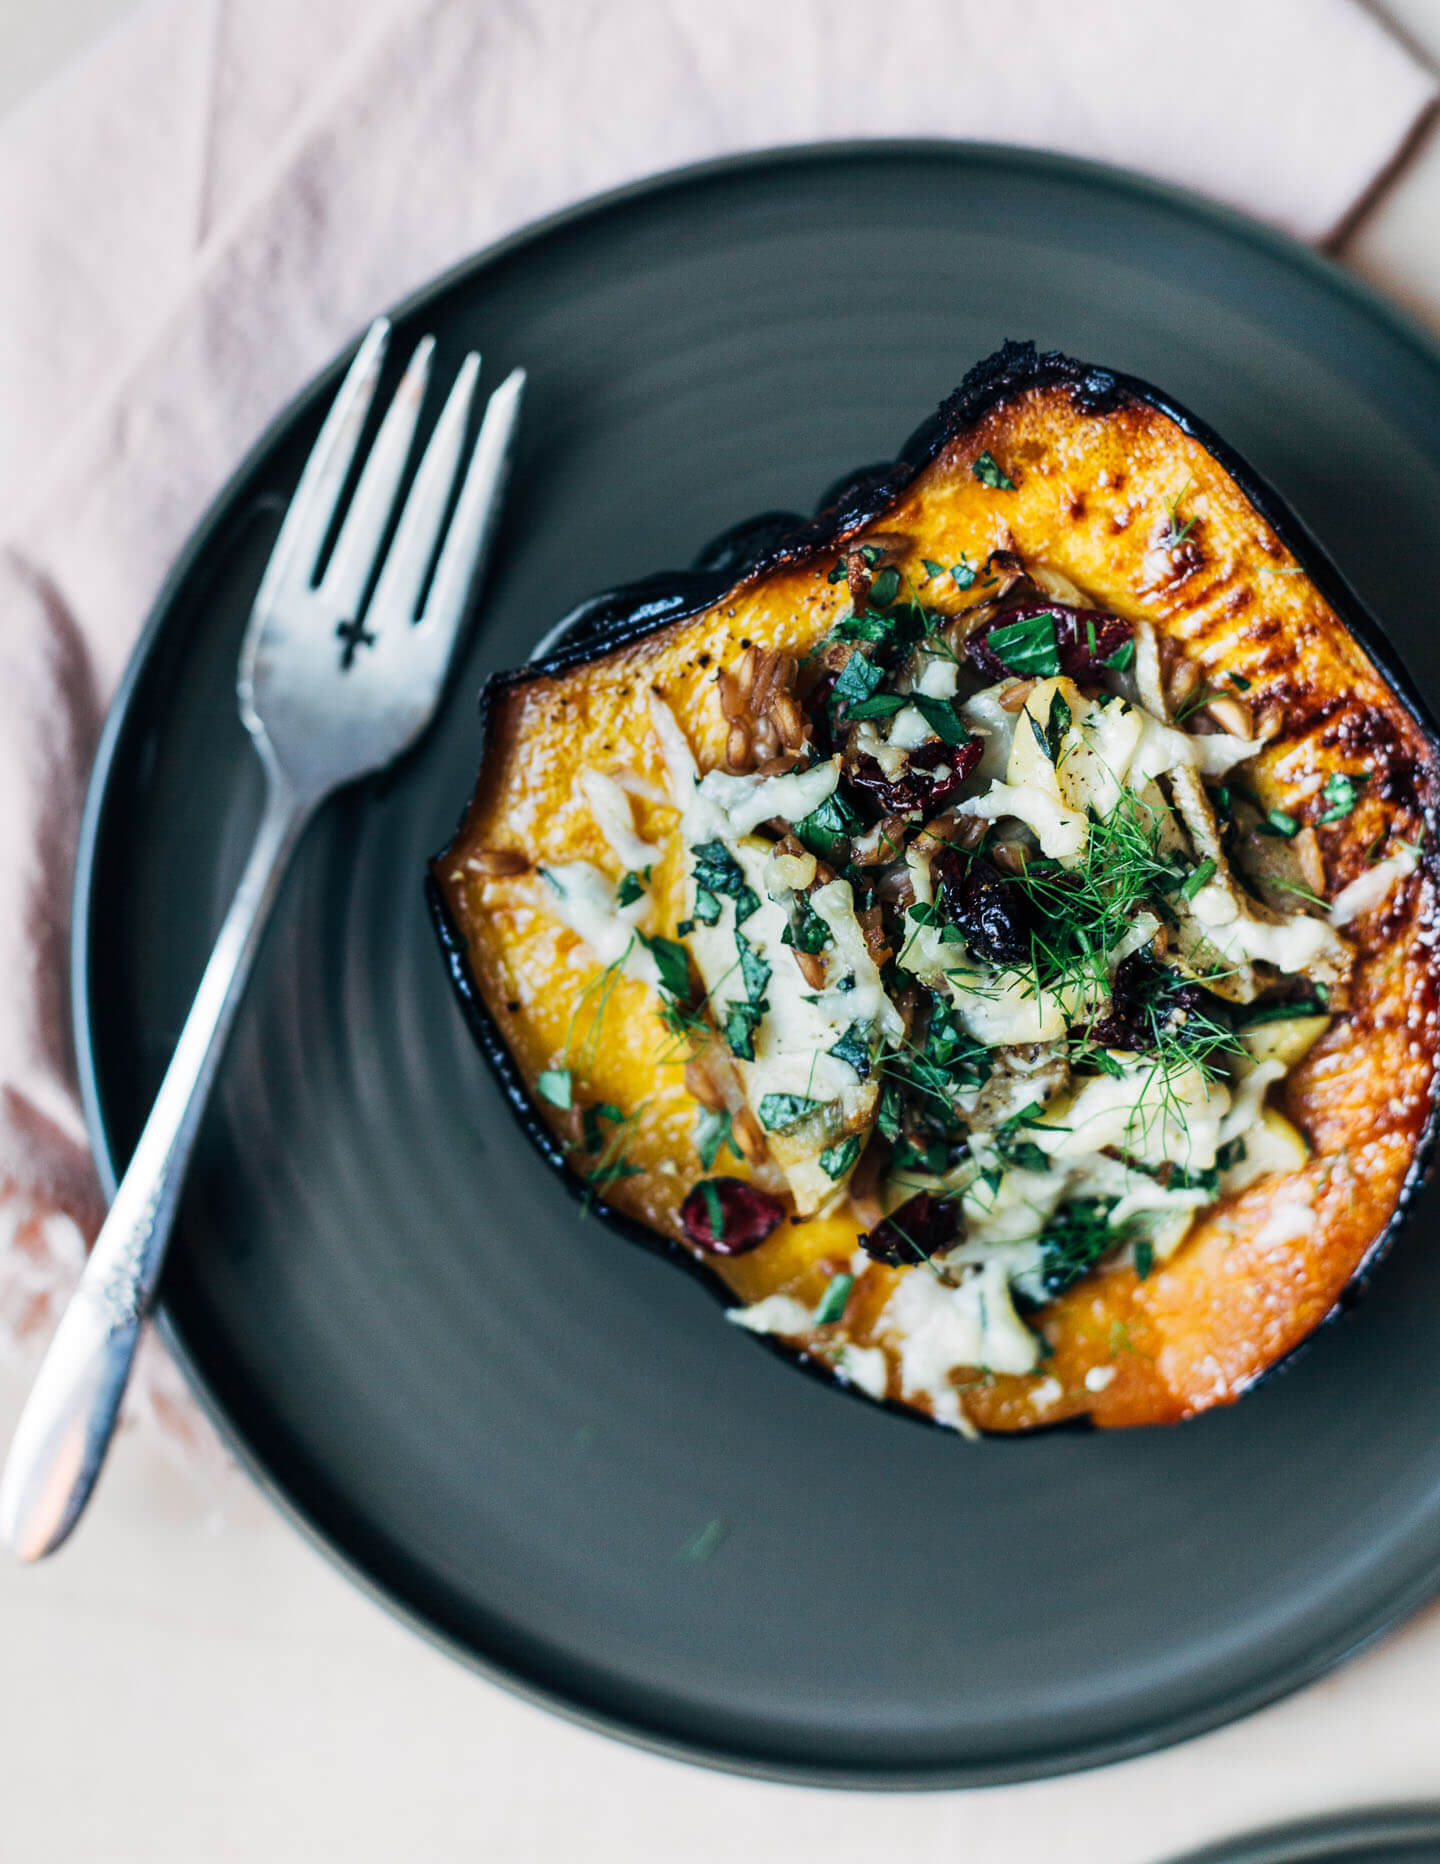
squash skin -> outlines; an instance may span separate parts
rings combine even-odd
[[[1353,815],[1320,830],[1331,896],[1358,874],[1377,831],[1430,844],[1417,872],[1346,932],[1360,945],[1352,1007],[1286,1081],[1280,1107],[1311,1135],[1315,1153],[1304,1173],[1260,1182],[1213,1209],[1172,1261],[1140,1284],[1129,1269],[1101,1270],[1044,1310],[1053,1353],[1036,1377],[996,1377],[966,1392],[967,1412],[984,1430],[1020,1432],[1086,1416],[1103,1427],[1168,1422],[1235,1399],[1356,1296],[1391,1240],[1431,1161],[1440,1004],[1432,952],[1440,874],[1433,845],[1440,772],[1437,728],[1355,596],[1277,495],[1213,433],[1146,383],[1013,344],[975,368],[889,467],[871,468],[834,488],[815,519],[771,513],[719,539],[693,568],[598,597],[568,618],[557,652],[489,682],[480,700],[486,751],[474,797],[454,843],[433,862],[427,891],[451,976],[472,1030],[526,1133],[579,1197],[587,1194],[528,1086],[558,1045],[502,987],[500,957],[486,931],[506,883],[487,883],[484,909],[461,864],[474,848],[559,833],[564,847],[543,843],[550,859],[584,854],[582,826],[566,823],[564,799],[579,761],[574,740],[598,724],[599,753],[653,774],[643,685],[660,682],[706,764],[720,761],[721,735],[709,669],[736,654],[747,625],[764,644],[801,651],[826,629],[835,595],[824,579],[839,546],[878,531],[914,536],[913,557],[978,560],[1001,546],[1070,574],[1100,606],[1148,618],[1181,641],[1205,674],[1241,673],[1257,717],[1274,716],[1280,733],[1257,763],[1262,797],[1313,821],[1302,798],[1329,769],[1372,770]],[[846,1218],[786,1226],[752,1256],[721,1263],[698,1259],[680,1239],[675,1211],[689,1179],[649,1170],[596,1206],[627,1236],[686,1264],[730,1305],[784,1287],[812,1302],[851,1255],[856,1225]],[[659,1113],[634,1156],[645,1166],[688,1156],[691,1103],[650,1064]],[[873,1269],[846,1317],[853,1338],[880,1314],[894,1274]],[[1195,523],[1177,550],[1161,547],[1168,505],[1188,478]],[[1309,1235],[1283,1237],[1269,1218],[1295,1200],[1302,1178],[1317,1218]],[[985,488],[969,468],[987,450],[1017,484],[1013,493]],[[647,1023],[642,987],[620,980],[620,1029]],[[766,1344],[833,1380],[820,1335],[809,1354],[767,1339]],[[635,676],[607,716],[602,678],[619,665]],[[1030,1395],[1052,1378],[1064,1395],[1043,1408]],[[1098,1367],[1110,1378],[1096,1393],[1084,1381]],[[659,873],[657,895],[679,880]]]

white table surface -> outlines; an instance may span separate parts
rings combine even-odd
[[[748,1782],[653,1758],[570,1726],[517,1701],[429,1648],[345,1582],[232,1470],[199,1485],[155,1444],[132,1437],[119,1444],[85,1529],[59,1557],[36,1571],[0,1567],[0,1857],[7,1864],[257,1864],[486,1859],[488,1864],[780,1861],[1012,1864],[1151,1864],[1200,1841],[1324,1809],[1440,1796],[1440,1602],[1332,1677],[1240,1723],[1156,1756],[1070,1778],[981,1792],[896,1795],[827,1793]],[[1440,331],[1440,128],[1432,128],[1341,246],[1341,257]],[[127,9],[132,0],[0,0],[0,112],[11,106]],[[1391,0],[1387,13],[1440,63],[1440,0]],[[7,1439],[25,1386],[20,1369],[0,1366],[0,1443]]]

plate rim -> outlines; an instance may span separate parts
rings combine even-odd
[[[731,1774],[792,1785],[867,1791],[918,1791],[996,1786],[1062,1776],[1154,1752],[1234,1722],[1322,1677],[1404,1622],[1440,1589],[1440,1539],[1427,1571],[1388,1592],[1372,1612],[1245,1690],[1224,1692],[1200,1707],[1127,1733],[1008,1758],[905,1768],[816,1763],[681,1735],[591,1702],[581,1687],[568,1691],[532,1676],[432,1619],[368,1567],[266,1466],[195,1361],[163,1298],[152,1315],[158,1333],[225,1448],[285,1520],[365,1595],[432,1645],[508,1692],[584,1728],[655,1754]],[[527,223],[463,258],[397,300],[383,313],[397,323],[550,236],[649,198],[674,194],[711,180],[831,164],[933,162],[1013,170],[1147,203],[1255,248],[1348,302],[1402,343],[1440,380],[1440,344],[1416,319],[1327,255],[1228,206],[1125,167],[1023,146],[958,138],[854,138],[766,147],[674,167],[595,193]],[[90,1016],[95,875],[114,769],[137,696],[176,599],[227,525],[235,501],[291,423],[333,390],[354,347],[358,332],[266,424],[211,498],[159,586],[106,713],[86,791],[76,847],[71,903],[69,976],[71,1028],[85,1126],[105,1198],[112,1198],[119,1176],[104,1107]]]
[[[1376,1848],[1402,1843],[1430,1842],[1440,1844],[1440,1803],[1406,1802],[1393,1805],[1341,1810],[1262,1828],[1217,1841],[1169,1860],[1171,1864],[1322,1864],[1339,1856],[1340,1864],[1360,1846]]]

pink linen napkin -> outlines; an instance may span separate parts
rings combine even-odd
[[[741,149],[851,137],[960,136],[1066,149],[1186,184],[1311,240],[1324,239],[1357,206],[1435,100],[1435,80],[1356,0],[1211,0],[1202,10],[1123,0],[892,0],[883,8],[848,0],[155,0],[0,128],[0,977],[0,1344],[42,1340],[102,1213],[74,1088],[65,985],[68,901],[78,810],[101,716],[165,569],[209,500],[267,420],[373,313],[482,244],[573,199],[662,168]],[[172,1377],[153,1352],[140,1403],[185,1423]]]

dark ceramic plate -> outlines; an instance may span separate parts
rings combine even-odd
[[[1236,1838],[1187,1856],[1176,1864],[1440,1864],[1440,1807],[1398,1807],[1340,1814]]]
[[[1440,687],[1433,605],[1440,572],[1440,357],[1351,281],[1298,248],[1176,194],[1103,170],[1009,151],[917,144],[785,153],[690,172],[590,205],[508,242],[402,308],[397,348],[432,328],[448,365],[474,343],[493,373],[523,360],[532,383],[495,575],[452,702],[418,756],[330,807],[304,845],[236,1032],[162,1289],[168,1336],[242,1458],[354,1576],[461,1657],[578,1718],[672,1753],[781,1778],[855,1785],[973,1784],[1045,1774],[1131,1754],[1217,1724],[1313,1677],[1411,1609],[1440,1582],[1440,1259],[1431,1242],[1437,1199],[1427,1193],[1360,1312],[1236,1408],[1172,1430],[971,1444],[832,1396],[726,1326],[705,1290],[588,1221],[518,1131],[455,1008],[421,897],[424,859],[448,838],[478,761],[473,692],[588,593],[681,561],[746,513],[811,506],[820,489],[865,460],[886,458],[977,358],[1017,335],[1150,378],[1208,420],[1275,482],[1381,619],[1432,701]],[[81,848],[75,945],[78,1036],[92,1131],[106,1173],[128,1156],[236,877],[257,815],[261,782],[232,698],[238,639],[281,510],[337,376],[332,370],[267,436],[220,499],[163,593],[106,732]]]

